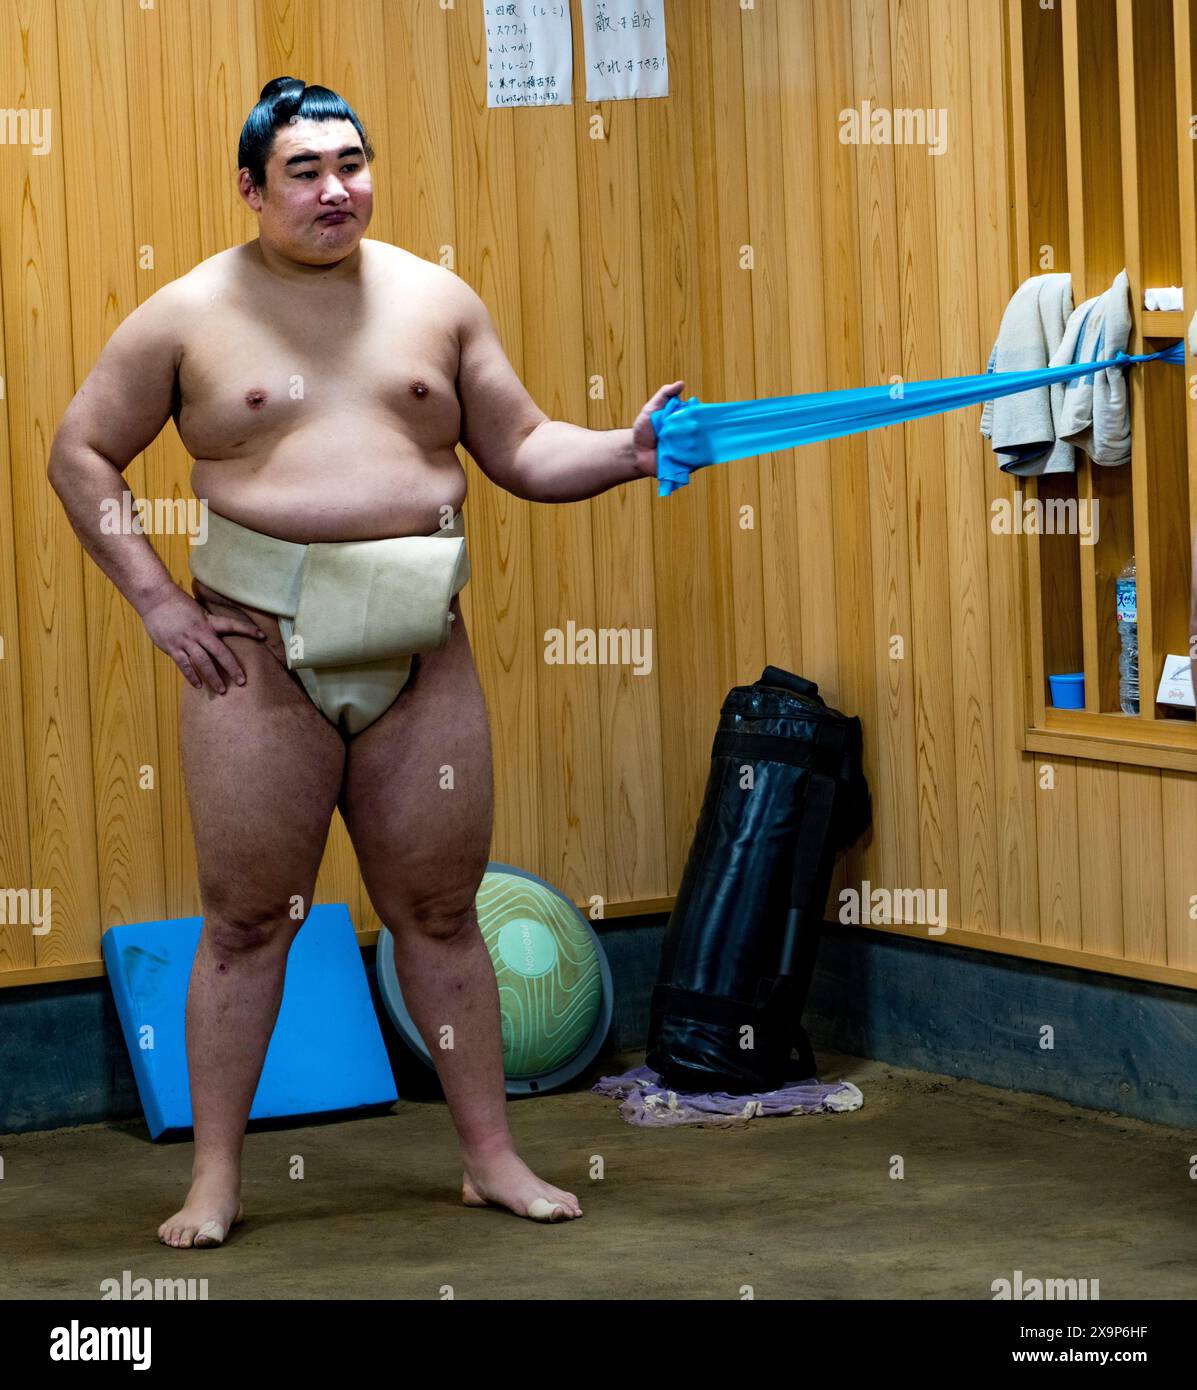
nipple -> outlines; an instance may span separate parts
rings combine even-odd
[[[429,388],[422,380],[418,380],[411,385],[410,389],[417,397],[422,398],[428,393]]]
[[[261,388],[252,388],[245,396],[246,404],[253,410],[259,410],[264,406],[267,400],[267,392]]]

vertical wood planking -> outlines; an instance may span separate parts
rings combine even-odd
[[[718,4],[709,8],[713,19],[722,10],[724,25],[738,25],[739,59],[733,75],[742,93],[741,120],[726,133],[717,129],[717,167],[746,170],[748,208],[738,236],[729,226],[716,251],[724,285],[734,294],[737,280],[746,281],[751,297],[747,312],[748,339],[743,345],[749,375],[723,398],[784,396],[811,387],[793,359],[794,346],[811,336],[809,324],[794,325],[791,277],[803,275],[794,255],[789,211],[794,193],[787,185],[788,163],[778,166],[777,151],[784,147],[786,112],[779,70],[780,29],[788,7],[771,2],[737,14]],[[829,669],[809,666],[830,656],[804,640],[802,559],[807,545],[800,521],[806,478],[813,473],[829,507],[825,448],[814,449],[782,450],[737,462],[730,477],[736,505],[754,506],[755,530],[743,531],[730,511],[725,524],[734,527],[734,551],[746,583],[737,587],[735,618],[753,657],[736,663],[741,676],[755,680],[767,662],[816,680],[829,678]],[[740,268],[741,247],[747,244],[754,259],[749,272]],[[737,341],[726,317],[722,328],[729,348]],[[744,552],[751,544],[756,563],[748,570]],[[739,151],[730,137],[741,136]]]
[[[542,646],[537,628],[531,565],[545,560],[531,555],[530,503],[490,485],[473,462],[469,463],[471,571],[486,579],[478,584],[473,579],[471,641],[492,724],[495,759],[495,825],[491,856],[503,862],[527,863],[529,847],[543,844],[537,664]],[[458,7],[444,14],[449,27],[449,77],[458,271],[485,301],[513,369],[523,377],[524,333],[521,302],[515,159],[514,120],[528,112],[486,107],[486,39],[482,7]]]
[[[87,683],[88,662],[82,572],[84,557],[65,512],[45,477],[51,440],[74,389],[65,181],[70,157],[64,146],[57,35],[58,12],[50,0],[10,0],[0,11],[0,87],[12,108],[51,111],[50,149],[39,156],[30,145],[5,147],[0,164],[0,205],[4,209],[0,256],[4,288],[4,330],[9,368],[6,391],[12,460],[13,552],[16,558],[17,610],[4,625],[19,623],[19,652],[30,847],[28,881],[10,886],[50,893],[51,931],[33,940],[34,964],[52,966],[95,957],[101,910],[99,892],[91,730]],[[13,954],[28,960],[28,925],[8,938]]]
[[[718,331],[709,348],[718,355],[717,374],[722,398],[734,400],[792,391],[786,311],[789,266],[784,181],[776,176],[776,152],[780,145],[782,112],[777,77],[777,8],[772,2],[749,12],[706,0],[710,39],[710,179],[713,190],[711,226],[711,285],[717,287]],[[730,586],[730,679],[745,681],[757,679],[767,662],[769,643],[763,570],[765,553],[781,537],[792,535],[793,510],[764,509],[759,474],[769,465],[768,456],[735,461],[723,474],[723,490],[713,498],[712,529],[726,537],[726,563]],[[758,379],[758,325],[777,368],[766,391]],[[750,246],[756,259],[751,270],[743,268],[740,247]],[[792,562],[784,567],[785,582],[795,569]],[[762,43],[772,47],[768,58],[759,50]]]
[[[1118,0],[1117,15],[1121,152],[1126,267],[1131,287],[1132,334],[1127,350],[1132,355],[1144,352],[1142,325],[1143,251],[1141,233],[1139,119],[1135,75],[1137,39],[1131,0]],[[1150,655],[1155,649],[1153,605],[1153,568],[1149,545],[1151,531],[1150,502],[1151,489],[1144,436],[1145,406],[1143,370],[1129,372],[1128,392],[1132,425],[1132,482],[1138,635],[1141,677],[1139,715],[1145,718],[1154,715],[1154,690],[1150,690]]]
[[[1072,277],[1074,300],[1077,304],[1087,297],[1090,277],[1085,251],[1086,169],[1084,157],[1081,75],[1083,41],[1078,31],[1076,0],[1061,0],[1062,84],[1065,130],[1067,197],[1070,254],[1068,268]],[[1102,708],[1101,667],[1098,631],[1096,552],[1092,546],[1079,546],[1081,622],[1085,701],[1085,709],[1096,712]],[[1075,450],[1078,499],[1091,505],[1094,494],[1093,467],[1084,452]]]
[[[136,245],[152,247],[153,265],[138,271],[137,296],[141,303],[158,289],[187,272],[201,259],[194,78],[190,57],[190,0],[152,10],[125,7],[124,24],[132,164],[133,223]],[[174,662],[142,637],[152,656],[157,723],[156,790],[161,826],[166,917],[193,916],[199,909],[195,853],[179,755],[179,714],[183,677]],[[145,451],[145,476],[150,494],[187,506],[192,498],[189,482],[190,460],[172,423]],[[156,549],[185,593],[190,591],[187,536],[174,534],[154,538]]]
[[[6,464],[0,475],[0,640],[4,643],[0,658],[0,885],[31,888],[30,829],[25,760],[21,644],[18,597],[18,561],[14,545],[15,501],[11,464],[15,454],[15,429],[10,431],[8,401],[14,378],[8,362],[4,285],[6,267],[11,275],[13,263],[0,252],[0,453]],[[6,920],[0,924],[0,971],[32,967],[35,963],[34,938],[23,922]],[[13,41],[20,28],[14,11],[0,20],[0,41]],[[6,211],[11,205],[6,201],[18,184],[0,174],[0,191]],[[4,72],[6,92],[13,93],[12,68],[0,59],[0,71]]]
[[[1035,801],[1034,760],[1022,751],[1029,706],[1030,664],[1026,647],[1026,625],[1022,620],[1025,600],[1022,549],[1015,537],[1000,535],[991,524],[987,529],[993,717],[994,808],[997,858],[996,874],[1001,936],[1032,937],[1038,917],[1038,864],[1035,837]],[[974,64],[975,111],[989,112],[987,120],[974,116],[972,128],[977,265],[998,267],[1002,274],[977,274],[977,363],[986,362],[1008,297],[1017,279],[1018,248],[1011,243],[1009,210],[1014,169],[1008,156],[1010,105],[1006,84],[1009,45],[1002,8],[998,6],[970,10],[970,48]],[[985,514],[988,521],[995,501],[1013,505],[1015,481],[999,469],[987,440],[978,434],[975,444],[983,459],[982,475],[986,481]]]
[[[544,657],[543,633],[603,627],[596,603],[589,500],[555,506],[532,505],[529,514],[536,633],[542,640],[535,654],[540,735],[541,860],[549,879],[578,902],[605,895],[605,820],[603,806],[601,744],[593,736],[599,720],[598,666],[549,663]],[[580,262],[578,195],[573,112],[546,107],[520,112],[514,128],[516,206],[518,213],[518,252],[512,258],[519,273],[526,387],[550,419],[586,423],[586,378]]]
[[[876,805],[887,807],[887,815],[876,818],[866,864],[854,864],[876,884],[907,887],[918,882],[918,809],[912,657],[905,438],[902,429],[884,429],[863,436],[868,458],[874,630],[872,653],[877,714],[868,735],[874,748],[871,789]],[[864,377],[868,383],[884,383],[901,376],[900,299],[895,169],[884,146],[863,150],[859,164],[862,283],[871,285],[876,314],[863,333]],[[888,5],[885,0],[854,0],[853,17],[856,91],[879,107],[894,106]],[[890,648],[895,639],[903,648]]]
[[[725,690],[722,650],[728,642],[726,596],[718,587],[721,576],[713,574],[708,474],[699,474],[690,485],[666,499],[656,500],[652,509],[654,578],[658,616],[657,668],[662,712],[662,751],[664,759],[666,872],[671,892],[679,883],[709,769],[707,740]],[[640,102],[637,114],[646,361],[649,387],[684,378],[688,393],[710,398],[703,378],[702,311],[702,278],[696,241],[700,211],[695,184],[695,160],[707,158],[692,142],[693,102],[708,100],[707,89],[695,92],[694,30],[700,11],[676,6],[669,10],[667,46],[670,75],[670,99]]]
[[[962,900],[955,787],[956,764],[947,508],[943,478],[944,434],[942,417],[903,424],[907,464],[907,505],[913,622],[908,650],[914,666],[917,776],[919,803],[919,862],[908,869],[911,882],[948,891],[949,918],[955,923]],[[925,149],[896,146],[894,150],[899,206],[899,251],[901,271],[901,373],[906,380],[931,380],[942,376],[938,325],[940,316],[933,176]],[[895,106],[915,109],[931,105],[930,22],[927,10],[903,6],[891,10]]]
[[[393,185],[391,221],[396,242],[412,253],[461,273],[456,252],[456,224],[449,53],[451,26],[457,22],[457,13],[441,9],[436,0],[411,0],[403,5],[383,2],[382,56],[386,79],[386,107],[373,118],[386,151],[385,168]],[[468,583],[459,596],[468,627],[471,623],[472,585]],[[463,513],[470,533],[468,500]]]
[[[586,390],[587,424],[594,429],[619,428],[632,419],[648,395],[641,307],[643,287],[639,246],[639,188],[636,103],[584,103],[584,90],[575,94],[574,117],[578,156],[580,258],[587,380],[601,382],[602,394]],[[655,675],[640,677],[626,666],[598,668],[599,716],[604,821],[602,897],[614,901],[661,896],[671,891],[666,872],[659,682]],[[653,635],[654,666],[660,638],[653,584],[652,485],[612,489],[590,501],[596,610],[604,626],[642,630]],[[581,34],[574,28],[575,72],[581,72]]]
[[[1166,962],[1168,958],[1168,939],[1164,863],[1164,830],[1161,773],[1155,769],[1122,766],[1118,769],[1123,871],[1123,909],[1125,958],[1132,961]]]
[[[1197,971],[1197,856],[1193,851],[1192,827],[1197,823],[1197,776],[1165,771],[1160,774],[1164,872],[1166,959],[1169,965],[1177,968]]]
[[[1035,938],[1047,945],[1075,948],[1082,942],[1082,914],[1081,875],[1077,820],[1077,768],[1074,759],[1060,758],[1041,765],[1036,822],[1038,843],[1040,904]]]
[[[868,212],[862,205],[861,147],[841,142],[839,112],[859,101],[854,68],[853,9],[817,2],[815,9],[816,70],[827,76],[819,96],[816,135],[825,185],[835,189],[834,197],[823,197],[820,209],[824,264],[829,273],[821,328],[828,338],[827,384],[832,390],[864,385],[864,329],[859,307],[862,295],[862,232],[867,233]],[[871,544],[869,458],[864,436],[854,435],[829,442],[832,486],[832,533],[836,538],[836,608],[840,621],[851,623],[854,641],[840,644],[836,673],[824,695],[834,705],[859,716],[865,731],[864,768],[871,783],[877,781],[877,745],[870,732],[876,728],[875,644]],[[844,857],[848,879],[854,879],[867,847],[856,846]]]
[[[22,650],[18,603],[18,562],[14,546],[14,485],[9,464],[14,455],[13,434],[9,429],[8,399],[12,377],[8,361],[4,287],[5,257],[0,253],[0,456],[7,464],[0,472],[0,642],[4,643],[0,654],[0,886],[31,887],[29,806],[26,780],[22,680]],[[34,966],[34,938],[21,921],[0,922],[0,972]],[[0,195],[6,198],[12,185],[0,175]],[[0,41],[8,41],[8,29],[0,20]]]
[[[111,158],[110,151],[132,149],[121,7],[112,0],[86,0],[73,9],[73,23],[59,25],[59,66],[63,93],[62,118],[74,380],[82,383],[110,335],[138,304],[137,267],[142,259],[133,226],[132,162]],[[100,930],[117,923],[161,919],[165,909],[153,647],[136,612],[94,562],[84,560],[84,591],[88,637],[87,661],[76,677],[89,693],[100,891]],[[135,498],[147,497],[146,462],[138,456],[124,472],[124,484]],[[74,959],[88,959],[94,945],[86,928],[74,948]],[[143,767],[153,771],[153,787],[140,787]],[[153,535],[141,539],[155,548]]]
[[[826,263],[820,214],[826,142],[835,138],[820,127],[826,117],[819,105],[814,6],[782,4],[777,7],[778,48],[788,60],[781,64],[781,176],[785,197],[789,348],[793,393],[822,391],[828,388],[825,288]],[[833,565],[827,562],[826,537],[832,534],[833,512],[830,444],[821,442],[805,445],[795,456],[795,469],[801,468],[801,479],[774,466],[760,470],[762,512],[776,516],[779,528],[785,518],[793,516],[792,536],[779,530],[777,552],[763,552],[767,651],[770,662],[794,669],[827,688],[837,679],[841,635]],[[797,614],[781,612],[772,595],[778,592],[780,567],[787,577],[796,572],[798,584]]]
[[[1118,769],[1116,765],[1080,759],[1076,762],[1077,802],[1085,808],[1084,831],[1078,838],[1078,857],[1081,916],[1081,947],[1101,956],[1121,957],[1124,953],[1122,899],[1122,860]]]
[[[950,412],[944,419],[944,485],[948,522],[948,559],[951,587],[955,770],[961,895],[957,902],[957,920],[967,920],[973,930],[996,932],[1000,923],[996,889],[996,838],[992,812],[993,740],[986,534],[988,523],[976,410]],[[949,0],[932,30],[932,107],[948,112],[950,122],[944,151],[933,157],[940,314],[940,369],[945,376],[967,375],[979,369],[974,356],[978,327],[974,287],[979,276],[974,237],[972,104],[969,62],[969,8],[964,0]]]

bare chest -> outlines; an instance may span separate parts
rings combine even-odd
[[[251,458],[265,453],[289,434],[353,426],[401,435],[423,452],[452,449],[460,435],[461,416],[456,384],[460,348],[455,324],[444,303],[426,296],[387,294],[373,297],[274,296],[247,303],[217,294],[188,330],[178,376],[179,396],[176,419],[182,441],[194,459]]]

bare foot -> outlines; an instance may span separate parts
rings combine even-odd
[[[488,1157],[472,1159],[463,1173],[462,1200],[466,1206],[500,1205],[508,1208],[517,1215],[540,1221],[553,1222],[577,1218],[583,1214],[575,1195],[551,1185],[538,1178],[514,1152],[509,1151]]]
[[[178,1248],[209,1248],[221,1245],[232,1227],[244,1218],[236,1181],[225,1178],[193,1179],[184,1207],[162,1223],[158,1230],[159,1242]]]

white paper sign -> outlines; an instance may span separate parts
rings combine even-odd
[[[1188,656],[1167,654],[1157,694],[1157,702],[1171,706],[1194,708],[1195,703],[1190,659]]]
[[[487,107],[567,105],[572,103],[572,27],[568,0],[484,0],[487,43]]]
[[[665,25],[665,0],[581,0],[584,31],[584,59],[586,67],[586,101],[597,101],[634,98],[663,97],[668,96],[668,76]]]

